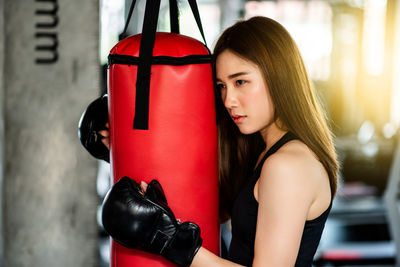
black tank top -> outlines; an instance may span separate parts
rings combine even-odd
[[[297,138],[292,133],[288,132],[269,149],[249,178],[244,184],[237,196],[233,204],[231,221],[232,227],[232,240],[229,248],[228,259],[236,263],[247,266],[251,266],[254,258],[254,248],[256,227],[258,207],[258,203],[254,196],[254,187],[260,175],[263,164],[267,158],[278,150],[282,146],[286,143]],[[306,221],[296,262],[294,267],[311,267],[314,255],[318,246],[324,226],[332,205],[332,201],[327,210],[315,219]]]

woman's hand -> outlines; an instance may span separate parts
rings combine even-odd
[[[142,188],[143,194],[145,194],[147,189],[148,184],[146,182],[142,181],[141,182],[140,187]]]
[[[102,136],[101,141],[109,150],[110,139],[109,141],[109,125],[108,121],[105,125],[106,129],[98,131],[98,135],[99,134]]]
[[[104,199],[102,210],[102,220],[105,231],[117,242],[128,248],[137,249],[164,256],[167,259],[181,266],[188,266],[192,263],[193,258],[200,248],[202,243],[199,226],[191,222],[181,222],[176,219],[172,211],[169,207],[163,190],[161,186],[156,180],[152,180],[148,185],[143,182],[139,185],[136,181],[127,177],[123,177],[115,183]]]

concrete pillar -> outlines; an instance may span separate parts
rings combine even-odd
[[[4,116],[3,112],[4,102],[4,47],[4,0],[0,0],[0,218],[2,218],[2,206],[3,208],[1,194],[3,186],[3,162],[4,140]],[[3,227],[2,220],[0,220],[0,259],[4,258],[3,257],[3,237],[2,232]],[[0,267],[4,266],[0,260]]]
[[[3,190],[2,194],[3,212],[4,267],[32,267],[55,266],[59,267],[98,266],[96,211],[97,204],[96,185],[96,161],[89,156],[80,145],[77,135],[77,126],[80,115],[89,102],[97,96],[99,91],[98,29],[99,25],[98,15],[99,5],[97,0],[82,1],[78,0],[1,0],[4,5],[4,18],[5,24],[4,39],[4,53],[0,53],[0,59],[4,56],[4,99],[3,104],[5,129]]]

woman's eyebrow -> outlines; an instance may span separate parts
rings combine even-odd
[[[228,76],[229,79],[232,79],[237,77],[240,76],[250,74],[247,72],[237,72],[239,73],[235,73]]]
[[[237,72],[239,73],[235,73],[228,76],[229,79],[233,79],[239,76],[246,75],[250,73],[248,72]],[[216,81],[221,81],[217,76]]]

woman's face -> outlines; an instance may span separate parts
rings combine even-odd
[[[220,91],[223,102],[232,119],[239,129],[242,134],[250,134],[267,129],[274,121],[274,106],[270,96],[268,87],[258,66],[254,63],[236,55],[229,50],[225,50],[216,58],[216,69],[217,87]]]

